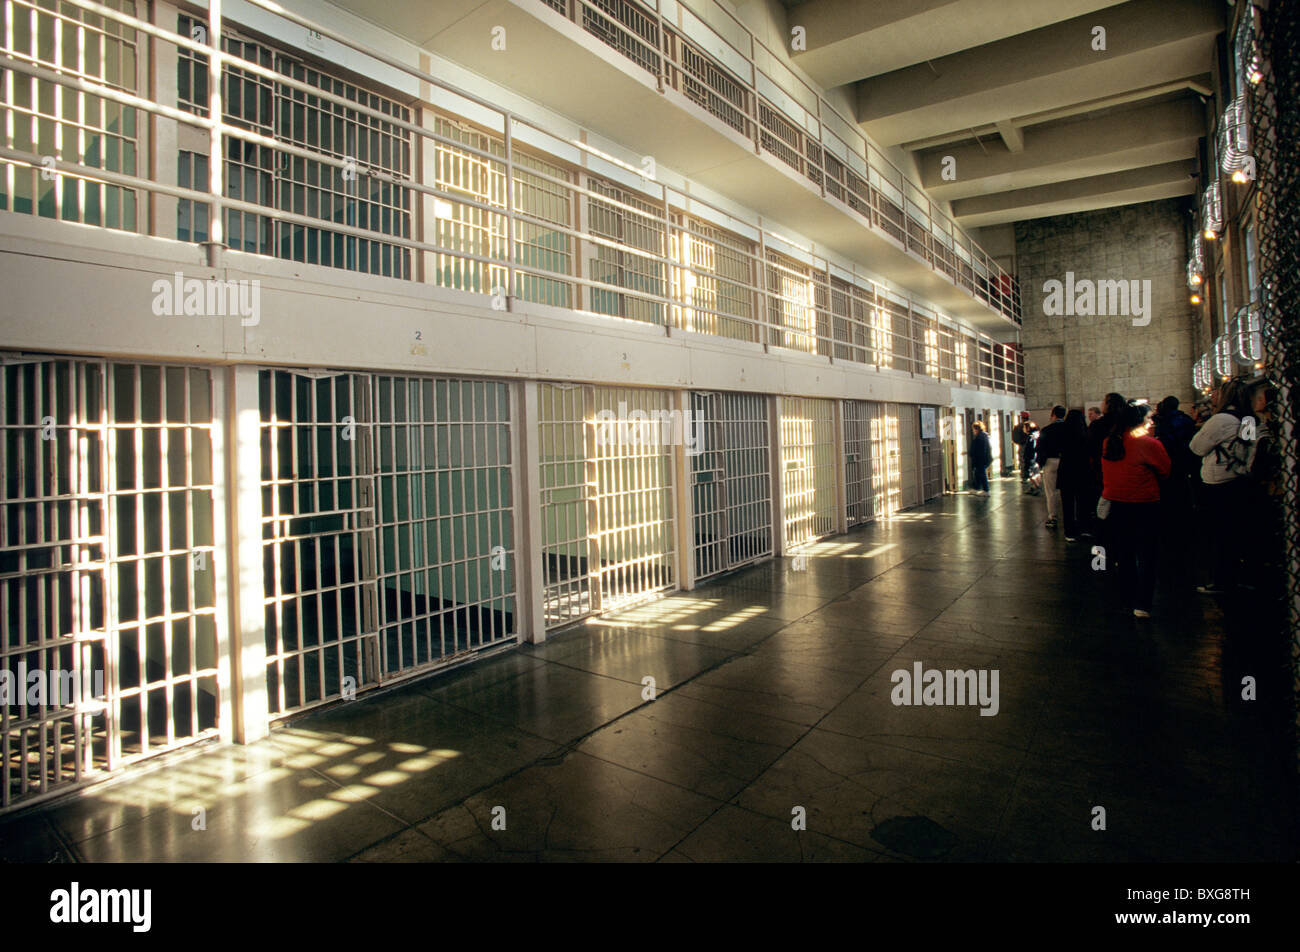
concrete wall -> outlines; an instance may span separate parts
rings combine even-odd
[[[1072,407],[1095,401],[1110,390],[1155,402],[1171,393],[1186,403],[1192,399],[1191,366],[1197,355],[1194,351],[1195,316],[1186,284],[1186,199],[1168,200],[1016,223],[1015,230],[1017,264],[1022,288],[1027,407],[1045,407],[1061,402]],[[1047,281],[1066,281],[1066,272],[1073,272],[1075,280],[1150,280],[1151,299],[1150,324],[1136,327],[1130,315],[1046,315]]]

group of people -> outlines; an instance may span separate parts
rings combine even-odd
[[[1277,389],[1265,381],[1234,379],[1216,389],[1194,418],[1181,410],[1178,398],[1168,395],[1152,412],[1149,404],[1111,393],[1089,411],[1053,406],[1050,422],[1040,430],[1025,413],[1011,435],[1020,452],[1021,479],[1027,493],[1045,497],[1047,529],[1063,526],[1066,542],[1094,541],[1106,567],[1117,574],[1136,618],[1150,617],[1156,584],[1156,565],[1162,540],[1179,559],[1187,558],[1201,542],[1209,541],[1211,571],[1197,592],[1215,596],[1253,587],[1260,575],[1279,563],[1281,462],[1276,421]],[[978,422],[970,451],[973,489],[988,495],[986,468],[992,457],[987,438]],[[1192,528],[1203,528],[1199,540]]]

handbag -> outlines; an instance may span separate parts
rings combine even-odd
[[[1103,497],[1099,499],[1096,509],[1096,515],[1098,519],[1105,520],[1108,516],[1111,505],[1111,501]]]

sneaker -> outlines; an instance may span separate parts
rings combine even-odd
[[[1050,519],[1045,522],[1045,527],[1049,529],[1053,529],[1057,528],[1058,524],[1057,520]]]
[[[1068,543],[1073,543],[1079,541],[1078,537],[1066,535],[1064,540]]]
[[[1134,617],[1139,618],[1150,618],[1150,612],[1140,609],[1134,608],[1133,613]]]
[[[1198,593],[1206,595],[1217,595],[1224,594],[1223,590],[1213,585],[1201,585],[1196,588]]]

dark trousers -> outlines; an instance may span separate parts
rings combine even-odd
[[[1160,526],[1160,506],[1158,502],[1142,503],[1112,502],[1107,520],[1107,538],[1111,547],[1112,561],[1119,563],[1118,574],[1121,587],[1133,608],[1151,611],[1156,579],[1156,567]]]
[[[1063,515],[1064,536],[1075,538],[1089,526],[1084,487],[1073,485],[1060,486]]]
[[[972,463],[970,482],[973,490],[988,492],[990,487],[987,471],[987,467],[982,467]]]
[[[1240,580],[1240,564],[1242,555],[1243,527],[1248,525],[1251,515],[1248,483],[1244,478],[1238,477],[1224,483],[1202,485],[1201,499],[1207,512],[1204,524],[1208,528],[1212,557],[1212,580],[1215,587],[1226,591],[1232,589]]]

